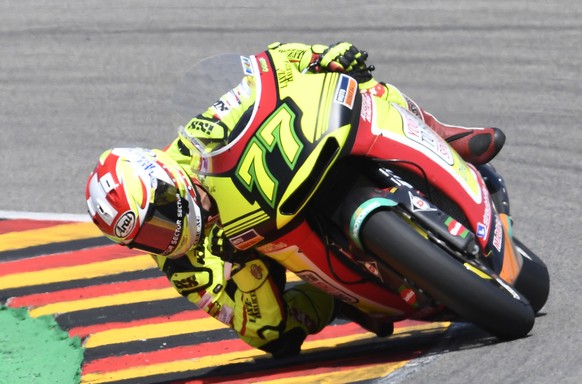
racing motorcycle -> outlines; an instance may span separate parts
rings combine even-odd
[[[256,249],[260,253],[276,260],[304,280],[373,316],[377,314],[394,321],[406,319],[431,320],[445,317],[470,322],[502,339],[515,339],[527,335],[534,325],[535,315],[545,304],[549,291],[549,276],[546,264],[513,235],[508,195],[502,178],[491,165],[474,166],[465,162],[445,141],[408,110],[358,91],[358,81],[344,73],[301,73],[276,52],[266,51],[253,56],[219,55],[201,61],[185,75],[174,96],[177,120],[183,123],[213,103],[216,111],[228,111],[228,105],[252,94],[254,103],[232,132],[214,127],[179,128],[180,136],[193,154],[192,166],[217,203],[225,234],[238,250]]]

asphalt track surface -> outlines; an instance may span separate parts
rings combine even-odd
[[[528,338],[501,344],[470,327],[453,328],[433,351],[408,365],[384,381],[414,383],[520,382],[539,383],[579,383],[582,379],[580,280],[581,210],[579,191],[582,185],[581,79],[582,4],[577,0],[552,1],[405,1],[375,2],[299,0],[272,5],[254,0],[244,2],[158,1],[38,1],[0,1],[0,177],[2,188],[0,211],[84,214],[84,183],[100,152],[111,146],[134,145],[162,147],[176,135],[169,121],[169,100],[178,78],[189,66],[207,55],[231,51],[255,53],[272,41],[333,42],[347,40],[370,52],[370,62],[377,66],[376,77],[394,84],[443,121],[466,125],[503,127],[508,139],[505,148],[493,164],[504,174],[510,192],[516,234],[549,265],[552,282],[551,297]]]

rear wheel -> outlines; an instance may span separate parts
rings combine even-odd
[[[361,229],[360,239],[365,249],[374,254],[404,276],[410,279],[419,287],[459,316],[502,339],[514,339],[526,336],[534,325],[535,315],[528,301],[501,279],[490,276],[475,266],[461,263],[435,244],[425,238],[414,228],[400,216],[391,211],[378,211],[368,218]]]

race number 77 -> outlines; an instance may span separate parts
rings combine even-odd
[[[294,130],[296,114],[284,103],[264,122],[255,135],[249,142],[236,171],[236,175],[243,185],[251,192],[254,186],[270,206],[274,207],[278,184],[277,178],[272,174],[266,161],[266,154],[272,152],[278,146],[283,158],[289,169],[293,170],[303,146]]]

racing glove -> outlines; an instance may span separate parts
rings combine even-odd
[[[231,261],[236,251],[235,247],[234,247],[230,241],[226,236],[222,227],[216,224],[211,228],[211,229],[207,237],[207,243],[206,247],[209,252],[214,255],[219,257],[225,261]]]
[[[320,68],[326,70],[333,72],[343,72],[348,73],[354,71],[363,70],[367,70],[366,60],[369,54],[365,51],[360,51],[350,43],[345,42],[341,42],[334,45],[332,45],[323,51],[320,62]]]
[[[326,70],[333,72],[342,72],[348,74],[360,83],[366,83],[373,79],[371,72],[376,68],[372,65],[368,66],[366,62],[369,54],[365,51],[361,51],[351,44],[346,42],[333,45],[324,50],[319,61],[319,71]]]

